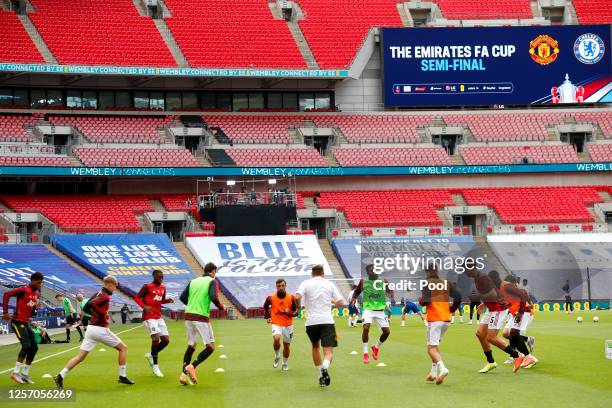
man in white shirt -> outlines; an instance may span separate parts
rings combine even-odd
[[[319,385],[324,386],[329,386],[331,381],[328,371],[333,355],[333,348],[338,346],[334,320],[332,314],[332,306],[339,307],[344,306],[344,299],[334,284],[324,279],[324,267],[316,264],[312,269],[311,278],[301,283],[294,297],[299,308],[302,301],[306,312],[306,332],[312,344],[312,357],[319,376]],[[321,354],[321,346],[323,350],[323,358]]]

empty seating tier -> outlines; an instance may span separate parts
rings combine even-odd
[[[609,0],[573,0],[573,4],[578,18],[581,24],[607,24],[612,23],[612,8]]]
[[[55,155],[51,156],[19,155],[20,156],[4,156],[0,155],[0,166],[51,166],[68,167],[73,165],[69,158],[66,156]]]
[[[468,205],[484,205],[492,207],[497,213],[502,221],[507,224],[529,224],[553,222],[558,223],[570,223],[595,222],[594,216],[589,212],[587,207],[599,202],[604,202],[594,187],[526,187],[524,188],[502,188],[464,189],[462,192]]]
[[[593,162],[612,162],[612,144],[597,144],[593,143],[587,145],[587,149],[590,156]]]
[[[166,141],[163,136],[159,133],[159,129],[170,127],[174,117],[138,117],[118,116],[114,117],[92,116],[57,116],[50,117],[49,121],[55,125],[69,125],[76,126],[86,137],[89,141],[97,143],[165,143]]]
[[[86,166],[95,167],[99,166],[138,167],[200,167],[201,165],[193,155],[187,150],[183,148],[173,149],[131,148],[76,148],[74,151],[76,155]]]
[[[177,42],[192,67],[259,68],[286,68],[303,69],[307,67],[289,30],[285,21],[281,19],[275,20],[266,1],[258,0],[234,0],[230,2],[226,0],[164,0],[173,15],[165,19]]]
[[[580,161],[572,145],[566,144],[561,145],[536,145],[514,146],[460,146],[459,150],[467,165],[490,164],[511,164],[521,163],[525,158],[530,163],[575,163]]]
[[[191,194],[163,194],[159,196],[159,198],[164,207],[169,211],[181,211],[197,213],[197,197],[195,194]],[[189,207],[187,204],[187,200],[191,200],[191,204]]]
[[[432,123],[433,116],[423,115],[337,115],[319,118],[319,122],[328,121],[341,129],[348,142],[353,143],[417,143],[419,140],[419,135],[417,131],[417,127]]]
[[[291,143],[291,139],[288,131],[290,127],[297,127],[300,119],[298,116],[268,115],[261,116],[255,115],[217,115],[213,116],[207,116],[203,118],[211,128],[221,128],[226,135],[235,143]]]
[[[290,143],[291,139],[288,133],[289,128],[308,126],[305,121],[313,123],[318,127],[327,128],[338,128],[349,143],[418,143],[420,139],[419,130],[429,126],[441,126],[438,121],[450,127],[467,127],[477,142],[486,142],[547,141],[549,137],[548,129],[566,123],[594,124],[599,126],[606,137],[612,138],[612,111],[601,110],[595,111],[558,112],[548,110],[533,112],[435,114],[400,115],[396,114],[349,114],[255,115],[228,114],[224,115],[206,115],[203,119],[212,127],[220,127],[234,143]]]
[[[572,113],[578,123],[591,123],[599,126],[602,132],[604,137],[608,139],[612,138],[612,110],[601,111],[593,112],[580,112]]]
[[[396,0],[335,0],[331,2],[327,0],[299,0],[298,2],[306,17],[298,22],[315,57],[321,68],[347,68],[350,64],[361,46],[370,28],[377,27],[403,27],[396,5]]]
[[[317,203],[320,208],[333,208],[344,211],[347,219],[352,227],[378,226],[382,227],[401,226],[429,226],[442,225],[442,221],[435,209],[442,209],[447,205],[453,205],[453,201],[449,192],[445,190],[362,190],[360,191],[325,191],[320,193]]]
[[[469,19],[526,19],[533,18],[533,14],[530,6],[530,0],[431,0],[438,4],[444,17],[448,19],[458,20]]]
[[[131,66],[176,67],[176,63],[154,23],[150,17],[140,16],[132,0],[73,0],[66,2],[51,0],[30,0],[36,10],[28,15],[60,64],[108,65]]]
[[[20,213],[33,212],[39,212],[55,223],[66,232],[139,232],[141,228],[134,214],[141,214],[145,212],[153,212],[154,210],[147,197],[138,195],[134,196],[126,195],[81,195],[75,196],[53,195],[45,196],[40,195],[36,196],[1,196],[0,199],[9,207]]]
[[[422,165],[452,165],[452,160],[441,146],[436,147],[424,147],[372,148],[338,148],[334,149],[334,156],[341,166],[399,166]]]
[[[0,62],[30,63],[44,63],[45,61],[38,51],[16,14],[0,8]]]
[[[258,167],[277,166],[300,167],[323,167],[329,164],[314,148],[307,148],[291,149],[287,149],[226,149],[226,153],[233,159],[237,166],[254,166]]]
[[[0,142],[29,142],[33,141],[32,136],[27,132],[26,127],[28,126],[32,126],[34,122],[33,116],[17,115],[0,115]]]
[[[505,113],[483,114],[458,114],[444,115],[444,119],[449,126],[468,126],[476,141],[542,141],[547,140],[548,136],[546,127],[563,123],[564,114],[555,112],[539,112],[535,113]]]

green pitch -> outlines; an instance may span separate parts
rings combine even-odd
[[[183,407],[270,407],[278,404],[305,407],[362,407],[366,405],[385,407],[521,407],[609,407],[612,399],[612,361],[604,358],[604,341],[612,338],[612,312],[581,312],[585,322],[578,324],[575,315],[539,313],[530,331],[536,338],[535,354],[541,362],[533,368],[514,374],[509,365],[502,364],[507,355],[494,348],[494,355],[500,366],[488,375],[477,374],[486,361],[474,334],[475,326],[455,322],[444,337],[441,348],[450,375],[442,386],[424,383],[424,379],[431,366],[425,351],[425,328],[418,317],[412,316],[405,327],[400,327],[400,317],[393,318],[391,338],[382,347],[380,359],[365,366],[361,361],[361,327],[349,329],[345,319],[337,319],[340,343],[330,370],[333,384],[328,388],[320,388],[311,361],[309,344],[302,323],[298,319],[288,373],[272,368],[271,328],[262,320],[213,322],[217,344],[222,346],[198,370],[200,384],[196,386],[180,386],[178,379],[186,338],[183,322],[168,322],[172,342],[160,355],[160,366],[166,378],[154,378],[144,356],[151,344],[141,325],[114,326],[113,330],[119,334],[129,347],[128,376],[137,383],[132,387],[117,384],[116,350],[106,347],[106,351],[94,350],[85,362],[68,374],[64,385],[77,391],[77,404],[65,403],[8,404],[4,398],[2,406],[71,407]],[[55,375],[77,349],[34,363],[31,372],[36,385],[20,387],[53,387],[52,378],[42,378],[43,374]],[[0,347],[0,371],[11,368],[18,345]],[[37,358],[43,358],[77,346],[73,339],[73,344],[41,345]],[[16,388],[6,372],[0,376],[0,388],[5,396],[8,388]],[[596,313],[600,319],[599,324],[591,321]],[[379,362],[385,363],[387,367],[376,367]],[[214,372],[223,367],[224,373]]]

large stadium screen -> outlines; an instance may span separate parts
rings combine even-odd
[[[611,62],[610,25],[591,25],[587,26],[545,26],[407,29],[389,28],[382,31],[382,54],[384,66],[384,89],[385,105],[391,107],[415,106],[492,105],[496,104],[513,105],[577,104],[612,102],[612,73]]]

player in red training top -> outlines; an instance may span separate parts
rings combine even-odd
[[[118,383],[132,385],[135,383],[129,379],[126,374],[127,354],[127,347],[116,334],[115,334],[108,328],[110,317],[108,313],[110,302],[110,297],[113,292],[117,290],[118,283],[116,277],[108,275],[103,280],[103,288],[88,300],[83,308],[84,312],[91,315],[85,335],[78,354],[72,358],[54,379],[56,385],[58,389],[63,389],[63,382],[68,372],[80,363],[87,357],[88,353],[94,349],[98,342],[107,346],[115,348],[119,353],[119,374]]]
[[[466,275],[474,279],[476,291],[481,295],[482,302],[488,309],[482,316],[477,329],[476,333],[488,363],[478,372],[486,373],[496,368],[497,364],[493,357],[490,344],[494,345],[508,354],[514,359],[514,372],[518,371],[524,359],[511,345],[507,345],[502,339],[498,337],[499,330],[503,327],[508,314],[508,306],[504,301],[500,294],[501,281],[497,271],[490,271],[488,275],[483,273],[474,268],[466,268]]]
[[[4,293],[3,300],[3,317],[5,321],[11,321],[11,326],[15,333],[21,344],[21,348],[14,368],[11,375],[11,379],[20,384],[24,383],[33,384],[29,376],[29,372],[30,366],[38,350],[38,347],[32,330],[29,321],[39,305],[40,291],[43,281],[43,276],[40,272],[36,272],[31,275],[29,284]],[[8,310],[9,304],[9,299],[13,297],[17,298],[14,315],[9,314]]]
[[[158,363],[158,355],[169,343],[169,333],[165,322],[161,314],[161,308],[162,304],[173,303],[173,299],[166,299],[166,289],[163,283],[164,276],[162,270],[154,270],[152,274],[153,281],[142,286],[142,287],[134,299],[139,306],[143,308],[142,320],[152,340],[151,352],[144,354],[154,373],[158,377],[163,377],[163,374],[159,368]]]

